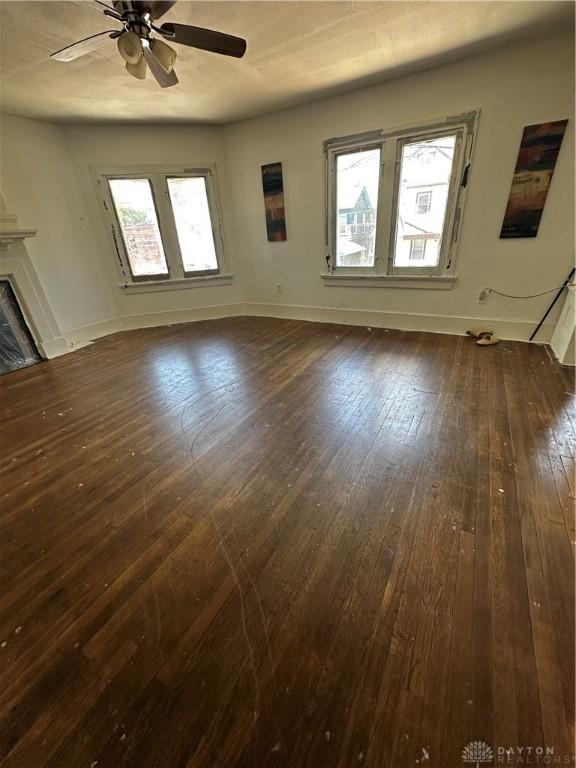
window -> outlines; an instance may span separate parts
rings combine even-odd
[[[150,183],[148,179],[110,179],[109,183],[127,257],[132,275],[136,278],[164,277],[169,275]]]
[[[217,276],[221,274],[224,255],[219,211],[217,206],[214,171],[210,168],[171,173],[154,170],[149,173],[112,174],[101,171],[97,179],[124,285],[155,281],[184,282],[189,278]]]
[[[371,274],[378,276],[410,275],[431,276],[449,276],[453,268],[469,171],[477,113],[469,114],[430,125],[387,133],[380,131],[325,142],[328,174],[327,193],[327,243],[330,274],[344,276]]]
[[[415,238],[410,241],[410,248],[409,257],[412,261],[416,260],[420,260],[424,259],[426,246],[426,240],[421,238]]]
[[[343,232],[339,230],[337,241],[336,260],[337,266],[354,267],[362,266],[373,267],[375,254],[376,227],[366,220],[365,213],[377,205],[380,167],[380,148],[340,154],[336,157],[337,171],[337,200],[338,216],[340,220],[345,216],[348,225]]]
[[[433,139],[400,141],[398,150],[400,158],[399,172],[397,180],[396,235],[393,251],[393,266],[398,267],[407,267],[415,258],[422,261],[422,266],[433,268],[438,266],[440,259],[441,244],[455,154],[457,134],[448,134]],[[433,213],[428,214],[426,221],[414,221],[411,214],[414,210],[414,198],[419,213],[419,196],[428,195],[424,202],[429,202],[431,195],[430,191],[418,192],[416,190],[424,185],[435,185],[436,205]],[[414,236],[425,235],[432,240],[424,259],[424,248],[421,256],[413,257],[412,245]]]
[[[432,195],[432,191],[425,191],[421,192],[416,192],[416,214],[425,214],[429,212],[431,208]]]
[[[184,270],[185,274],[218,272],[218,264],[214,242],[205,178],[201,177],[179,177],[167,179],[172,209],[174,215]]]

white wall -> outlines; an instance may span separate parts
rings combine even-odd
[[[477,304],[478,289],[488,285],[508,292],[529,293],[562,283],[574,260],[573,120],[569,123],[537,239],[499,240],[499,233],[524,125],[573,116],[573,35],[570,31],[538,40],[506,46],[484,55],[230,126],[58,126],[12,117],[4,118],[2,185],[8,208],[20,216],[20,225],[39,228],[39,236],[29,243],[30,253],[54,312],[63,330],[102,322],[98,335],[111,327],[106,321],[116,318],[118,328],[230,313],[269,314],[457,332],[463,332],[473,318],[488,318],[503,337],[526,338],[547,305],[548,297],[522,302],[490,296],[486,304]],[[323,167],[322,143],[326,138],[378,128],[388,128],[478,109],[482,110],[458,257],[457,280],[452,290],[325,286],[320,276],[325,269]],[[189,165],[216,163],[221,195],[227,253],[235,281],[228,285],[128,295],[119,291],[115,257],[107,236],[90,167],[146,164]],[[260,166],[273,161],[283,162],[288,240],[283,243],[267,243]],[[540,338],[551,338],[552,322]]]
[[[515,301],[491,296],[484,306],[476,302],[479,289],[487,285],[511,293],[530,293],[562,283],[574,260],[573,120],[569,125],[536,239],[499,240],[499,233],[524,125],[573,116],[573,36],[571,32],[504,48],[474,58],[230,126],[225,129],[228,173],[239,221],[234,236],[245,267],[246,300],[259,303],[399,313],[383,318],[383,324],[463,331],[468,320],[441,323],[434,319],[402,317],[407,313],[441,316],[501,318],[505,321],[495,324],[503,335],[526,339],[550,299]],[[457,281],[452,291],[441,291],[372,287],[337,287],[324,285],[319,275],[325,270],[323,172],[322,142],[327,138],[467,112],[478,108],[482,110],[458,257]],[[265,237],[260,165],[277,161],[283,162],[288,241],[268,244]],[[280,306],[268,311],[291,314]],[[277,282],[284,286],[281,295],[276,293]],[[350,313],[350,317],[361,322],[361,315]],[[332,313],[344,319],[347,313]]]
[[[66,143],[63,130],[57,125],[11,116],[2,116],[0,140],[1,156],[1,188],[8,212],[18,216],[18,227],[38,230],[37,236],[27,240],[26,246],[29,256],[60,329],[66,334],[76,328],[104,322],[116,318],[118,313],[114,295],[110,290],[107,271],[95,242],[91,218]]]
[[[76,126],[64,127],[72,159],[85,194],[90,203],[90,211],[103,264],[107,270],[110,288],[115,294],[121,315],[137,322],[154,322],[154,316],[149,321],[143,316],[158,315],[158,321],[171,321],[170,317],[162,318],[163,313],[183,313],[178,316],[185,320],[187,311],[238,303],[241,299],[241,278],[238,254],[232,247],[229,234],[234,226],[234,208],[224,155],[223,129],[219,127],[177,126]],[[229,269],[235,275],[232,285],[201,286],[183,290],[175,290],[150,293],[126,294],[120,291],[115,261],[116,257],[108,239],[91,168],[105,168],[134,165],[178,165],[186,167],[204,166],[208,163],[215,163],[224,221],[224,235]]]

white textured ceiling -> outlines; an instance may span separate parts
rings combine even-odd
[[[89,0],[51,0],[47,2],[1,0],[0,7],[1,108],[5,112],[61,121],[229,122],[338,92],[361,84],[461,58],[520,37],[540,34],[555,26],[573,24],[573,2],[431,2],[326,1],[254,2],[250,0],[195,2],[181,0],[161,19],[209,27],[247,38],[249,50],[241,61],[177,45],[179,85],[162,91],[149,76],[143,83],[126,74],[114,41],[109,40],[103,49],[67,64],[49,59],[49,54],[81,38],[116,26]]]

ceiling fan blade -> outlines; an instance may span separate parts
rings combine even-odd
[[[113,7],[103,0],[94,0],[95,3],[99,6],[109,10],[115,13],[117,13],[116,12]],[[100,11],[100,8],[96,9],[94,9]],[[95,7],[93,6],[89,6],[93,8]]]
[[[175,4],[177,0],[155,0],[149,3],[150,7],[151,18],[155,20],[166,14]]]
[[[118,21],[122,22],[122,18],[120,14],[110,5],[102,0],[93,0],[93,2],[87,2],[86,5],[94,12],[99,14],[103,14]]]
[[[225,55],[239,58],[243,56],[246,50],[247,43],[244,39],[205,28],[167,22],[161,25],[160,32],[165,38],[177,43]]]
[[[174,70],[167,72],[164,70],[157,60],[149,46],[144,45],[143,48],[144,57],[152,74],[158,83],[163,89],[177,84],[179,81]]]
[[[96,49],[109,38],[114,39],[124,32],[122,30],[107,30],[79,41],[60,50],[52,54],[50,58],[60,61],[68,62],[76,59]]]

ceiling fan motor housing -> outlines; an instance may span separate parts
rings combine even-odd
[[[112,4],[115,10],[121,15],[128,14],[132,14],[140,16],[144,16],[148,10],[145,2],[132,2],[129,0],[114,0]]]
[[[124,26],[129,32],[133,32],[141,38],[148,39],[153,28],[151,12],[144,3],[128,2],[124,0],[119,0],[114,3],[114,7],[121,16]]]

